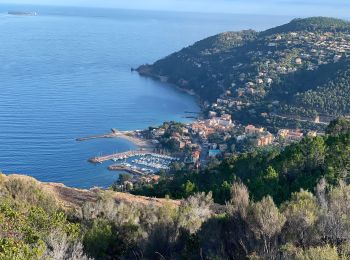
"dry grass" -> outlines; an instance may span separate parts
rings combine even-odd
[[[140,196],[135,196],[130,194],[117,192],[107,191],[95,188],[90,190],[84,189],[79,189],[67,187],[65,185],[57,183],[42,183],[31,177],[22,175],[13,174],[8,176],[0,175],[0,187],[7,187],[6,189],[12,190],[11,194],[16,194],[17,198],[22,198],[26,197],[28,192],[33,189],[37,189],[43,191],[48,197],[53,199],[52,203],[56,203],[65,210],[80,210],[83,205],[88,202],[94,202],[98,201],[100,197],[106,194],[111,197],[117,202],[129,203],[133,204],[134,203],[148,206],[149,205],[162,206],[166,203],[170,203],[177,206],[182,202],[179,201],[146,197]]]

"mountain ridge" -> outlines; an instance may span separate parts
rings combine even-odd
[[[266,113],[293,114],[296,110],[298,116],[307,117],[313,117],[317,115],[336,116],[350,115],[350,95],[348,95],[347,66],[350,55],[350,22],[340,19],[324,17],[312,17],[303,19],[295,19],[286,24],[260,32],[252,30],[246,30],[238,32],[226,32],[209,37],[153,63],[140,66],[137,70],[141,75],[151,77],[174,84],[181,88],[194,92],[204,101],[208,101],[212,105],[219,98],[250,105],[243,108],[233,109],[225,107],[224,111],[238,117],[242,117],[249,111],[260,111]],[[338,103],[334,112],[330,111],[323,91],[328,87],[332,88],[332,102]],[[320,77],[324,80],[317,85],[305,83],[300,75],[311,76],[315,78]],[[279,105],[271,109],[270,104],[274,101],[278,101]],[[299,86],[299,92],[294,88],[295,84]],[[334,78],[334,74],[343,76]],[[228,90],[230,95],[225,95]],[[317,105],[314,100],[318,100]]]

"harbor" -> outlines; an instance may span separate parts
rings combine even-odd
[[[139,151],[130,151],[126,152],[119,153],[103,156],[90,158],[89,162],[96,164],[101,163],[108,161],[112,161],[115,163],[107,167],[109,171],[124,171],[134,175],[145,176],[149,175],[153,175],[157,173],[162,170],[169,170],[172,163],[180,159],[166,155],[151,152]]]
[[[115,161],[129,159],[127,158],[138,156],[152,155],[154,153],[147,152],[140,150],[138,151],[130,151],[118,153],[102,156],[90,158],[88,161],[95,164],[100,163],[102,163],[111,160]]]
[[[137,150],[133,150],[92,157],[87,161],[93,164],[101,164],[110,161],[114,163],[108,166],[108,170],[113,171],[119,171],[126,172],[134,176],[135,179],[144,178],[152,178],[157,175],[161,171],[166,171],[170,169],[172,163],[181,159],[161,153],[157,153],[154,144],[139,131],[120,131],[116,129],[111,129],[111,132],[106,134],[95,135],[78,138],[75,141],[82,142],[96,139],[109,138],[123,138],[133,143],[138,147]]]

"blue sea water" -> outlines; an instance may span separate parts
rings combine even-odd
[[[269,16],[209,15],[205,14],[72,8],[0,5],[0,171],[7,173],[18,173],[30,175],[42,181],[61,182],[70,186],[85,188],[96,186],[108,187],[117,177],[118,173],[107,171],[108,163],[100,165],[88,164],[87,159],[96,155],[128,150],[133,148],[132,143],[119,139],[102,139],[85,142],[76,142],[75,138],[109,132],[112,127],[124,130],[141,129],[170,120],[184,121],[184,111],[200,111],[196,99],[165,84],[141,77],[136,73],[131,72],[131,68],[146,63],[151,63],[202,38],[224,31],[252,28],[259,30],[287,22],[291,17]],[[32,11],[38,12],[40,16],[12,16],[7,14],[7,10]]]

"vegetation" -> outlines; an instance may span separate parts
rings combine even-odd
[[[350,30],[350,23],[339,19],[320,17],[314,17],[305,19],[294,19],[290,23],[262,32],[249,31],[235,32],[227,32],[205,39],[166,57],[150,65],[141,66],[138,70],[142,75],[165,79],[185,89],[192,90],[211,105],[209,109],[218,112],[230,113],[236,119],[246,122],[263,124],[267,126],[275,126],[275,115],[281,115],[287,118],[301,118],[311,121],[318,115],[334,118],[340,116],[350,114],[349,76]],[[224,99],[226,103],[222,106],[216,106],[217,98]]]
[[[113,191],[99,191],[97,200],[91,200],[75,211],[70,211],[60,207],[61,203],[34,180],[25,177],[0,175],[0,259],[217,259],[350,259],[350,187],[347,183],[350,163],[350,122],[342,117],[330,124],[325,137],[307,138],[300,143],[291,145],[281,152],[276,151],[249,153],[229,159],[200,173],[190,172],[176,175],[173,179],[165,177],[159,185],[144,190],[151,192],[159,189],[174,197],[187,197],[178,203],[167,199],[161,204],[145,204],[137,202],[116,202]],[[212,195],[217,202],[226,202],[221,206],[214,203]],[[124,174],[120,180],[129,178]]]
[[[349,22],[339,19],[324,17],[310,17],[312,18],[300,19],[294,19],[289,23],[266,31],[264,34],[273,34],[286,32],[307,31],[314,32],[323,31],[327,32],[328,31],[348,31],[350,26]]]
[[[344,61],[333,64],[324,65],[316,71],[302,71],[284,78],[280,84],[284,84],[284,88],[289,89],[288,94],[294,97],[291,101],[285,102],[284,112],[294,113],[308,117],[313,117],[318,114],[333,115],[333,116],[347,114],[349,113],[348,105],[350,101],[349,88],[350,84],[349,80],[350,72],[350,65],[349,61]]]
[[[350,122],[342,117],[330,123],[324,136],[308,137],[281,150],[276,149],[248,152],[230,157],[221,162],[215,159],[204,171],[181,171],[179,164],[174,174],[164,173],[159,183],[154,185],[147,184],[131,191],[136,194],[169,198],[154,204],[151,199],[140,201],[140,197],[130,197],[130,201],[117,202],[115,192],[94,190],[89,193],[92,198],[73,210],[65,208],[65,202],[78,200],[77,190],[65,188],[65,198],[57,198],[49,188],[28,177],[0,175],[0,259],[10,260],[45,259],[63,260],[106,259],[316,259],[324,260],[350,259]],[[292,111],[305,116],[320,114],[335,115],[349,112],[349,62],[346,56],[334,63],[328,62],[334,55],[333,51],[317,57],[326,57],[327,63],[317,64],[312,57],[303,65],[298,58],[302,54],[307,56],[316,39],[329,37],[333,46],[349,37],[350,24],[341,20],[326,18],[295,19],[289,24],[260,33],[249,31],[221,34],[202,41],[152,65],[139,68],[141,73],[156,76],[167,76],[169,80],[186,88],[193,87],[204,98],[213,100],[227,90],[240,92],[238,85],[266,74],[275,83],[264,81],[251,92],[259,95],[242,95],[239,113],[247,113],[244,102],[252,104],[248,109],[250,115],[266,110],[287,113]],[[183,133],[182,124],[166,123],[160,139],[173,150],[177,145],[166,141]],[[123,173],[114,186],[129,182],[131,176]],[[219,140],[221,136],[211,135],[209,139],[213,141]],[[280,73],[277,68],[282,66],[287,73]],[[278,102],[274,106],[270,104],[275,98]]]
[[[244,184],[237,182],[229,186],[230,198],[224,206],[219,207],[214,204],[210,194],[198,193],[183,201],[178,205],[170,201],[160,206],[128,203],[116,203],[111,193],[103,192],[98,201],[87,203],[80,209],[81,213],[66,212],[50,203],[49,209],[46,201],[56,201],[32,181],[12,176],[6,178],[2,177],[1,190],[4,194],[0,202],[0,259],[93,259],[240,259],[348,259],[350,255],[349,245],[350,241],[350,230],[348,224],[350,220],[350,187],[343,182],[335,186],[328,184],[322,178],[313,193],[303,190],[293,193],[288,201],[283,202],[278,208],[270,196],[266,196],[259,200],[251,199],[247,188]],[[29,185],[31,188],[24,191],[7,188],[10,187],[22,187]],[[26,195],[29,199],[20,201],[18,194]]]
[[[251,197],[255,200],[259,200],[270,194],[279,205],[289,199],[292,193],[303,189],[312,191],[319,180],[324,178],[331,184],[336,184],[340,181],[348,181],[350,174],[350,156],[349,152],[350,146],[350,122],[344,118],[339,118],[330,124],[327,130],[328,135],[313,138],[307,137],[300,142],[287,146],[283,151],[276,149],[255,151],[236,155],[206,169],[201,171],[178,172],[173,175],[164,176],[158,184],[145,186],[132,192],[136,194],[161,197],[168,196],[179,199],[201,191],[212,192],[215,202],[223,204],[230,198],[229,188],[236,181],[242,181],[249,189]]]
[[[0,174],[0,259],[17,259],[21,260],[32,259],[87,259],[83,252],[83,247],[80,241],[81,235],[80,225],[69,220],[66,214],[57,207],[55,199],[38,187],[35,181],[16,177],[10,177],[6,178]]]

